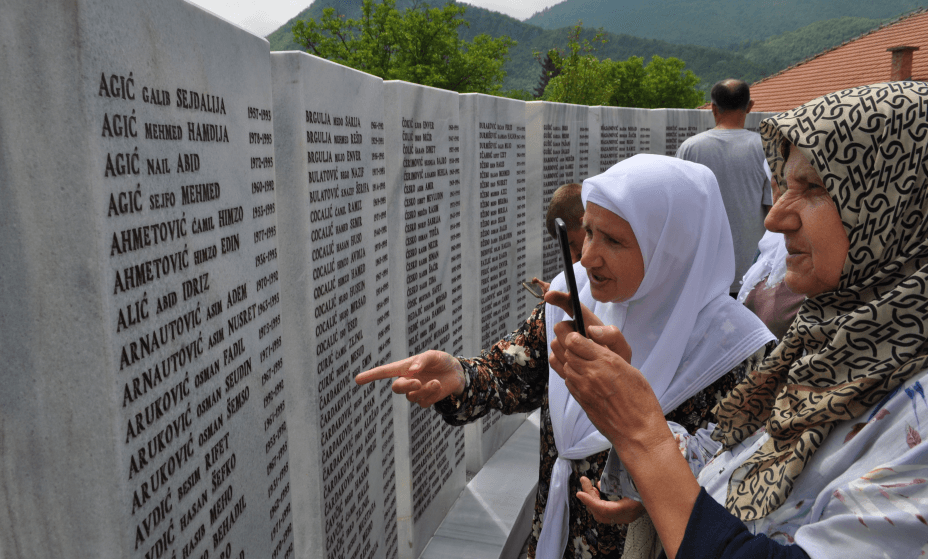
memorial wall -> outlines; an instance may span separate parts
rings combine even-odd
[[[352,379],[363,370],[392,360],[389,261],[390,238],[385,163],[383,80],[300,52],[271,53],[274,97],[280,264],[283,328],[298,335],[286,336],[282,350],[288,365],[285,376],[289,402],[291,475],[304,481],[292,489],[294,516],[297,522],[296,547],[299,557],[397,557],[396,483],[392,393],[388,382],[357,386]]]
[[[713,125],[709,111],[623,109],[519,101],[390,82],[301,53],[269,53],[268,42],[180,0],[80,0],[67,6],[0,0],[0,239],[0,385],[2,464],[0,490],[0,549],[13,557],[133,557],[153,559],[340,557],[417,558],[465,485],[465,471],[476,472],[523,420],[494,413],[461,430],[393,394],[387,381],[359,387],[352,380],[362,370],[433,348],[472,357],[516,328],[538,302],[518,285],[536,276],[549,281],[561,271],[560,256],[544,228],[546,205],[557,186],[593,175],[638,152],[673,154],[680,141]],[[748,128],[766,115],[749,114]]]
[[[475,249],[463,253],[464,268],[471,275],[464,283],[464,306],[480,312],[463,313],[463,356],[477,356],[520,325],[536,302],[519,284],[526,278],[526,218],[528,202],[526,176],[526,141],[525,102],[478,94],[459,95],[461,130],[461,176],[464,185],[478,185],[462,191],[462,212],[472,218],[462,220],[463,243]],[[491,409],[488,414],[465,427],[465,450],[467,471],[476,472],[518,427],[525,418],[525,414],[506,415]]]
[[[396,81],[384,82],[386,178],[390,194],[386,220],[394,227],[388,252],[390,263],[389,283],[399,287],[392,290],[396,309],[391,321],[393,354],[398,358],[438,347],[458,356],[464,350],[463,295],[465,274],[474,282],[473,270],[463,270],[464,243],[462,229],[461,135],[457,93]],[[434,412],[409,403],[404,397],[394,399],[396,448],[397,506],[399,522],[399,553],[402,558],[417,558],[465,485],[464,430],[449,426]]]
[[[546,281],[553,279],[563,268],[557,241],[550,236],[544,227],[545,214],[554,191],[561,185],[574,182],[582,182],[589,175],[589,157],[585,155],[584,162],[580,163],[580,145],[582,136],[585,149],[589,149],[589,137],[588,106],[542,102],[527,102],[526,107],[526,118],[528,129],[527,153],[526,158],[529,168],[528,177],[530,188],[542,187],[540,192],[542,207],[538,209],[542,235],[542,252],[543,258],[540,278]]]
[[[763,119],[774,116],[779,113],[771,112],[766,112],[762,113],[758,112],[752,112],[747,115],[745,123],[745,129],[759,133],[759,124]]]
[[[640,153],[650,153],[650,116],[653,112],[647,109],[608,107],[591,107],[589,111],[590,127],[594,131],[591,150],[595,158],[592,163],[592,175],[603,173],[618,162]]]
[[[659,109],[653,111],[652,123],[654,141],[652,145],[652,152],[674,157],[680,145],[687,139],[697,134],[713,128],[715,123],[710,111],[696,111],[681,109]],[[661,144],[663,144],[663,152],[656,151]]]

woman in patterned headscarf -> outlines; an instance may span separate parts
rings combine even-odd
[[[760,124],[770,167],[780,187],[765,225],[785,235],[788,256],[786,283],[809,297],[777,349],[715,408],[720,422],[713,436],[724,448],[695,479],[677,447],[687,442],[685,435],[673,438],[640,374],[616,355],[559,327],[551,362],[601,432],[615,444],[670,557],[914,557],[928,552],[928,448],[928,404],[923,387],[928,379],[928,105],[928,83],[896,82],[851,89],[828,95]],[[612,512],[609,506],[585,497],[595,514]],[[612,390],[615,395],[606,401],[600,396]]]

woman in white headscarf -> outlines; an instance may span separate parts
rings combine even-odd
[[[734,273],[732,238],[715,176],[702,165],[662,156],[638,155],[583,183],[585,241],[581,261],[575,268],[581,300],[591,312],[586,315],[588,329],[594,337],[604,324],[621,328],[627,341],[614,346],[646,374],[667,416],[693,432],[711,419],[706,411],[772,347],[773,336],[754,315],[727,295]],[[547,558],[619,556],[625,533],[617,526],[595,522],[576,497],[583,477],[598,480],[610,446],[569,393],[562,379],[548,367],[548,340],[553,339],[553,326],[565,318],[565,312],[551,303],[567,306],[563,273],[552,282],[552,290],[520,328],[475,359],[456,358],[434,350],[359,374],[358,383],[397,376],[392,389],[423,407],[434,405],[449,423],[460,424],[477,419],[493,408],[512,414],[542,407],[541,462],[530,556]]]

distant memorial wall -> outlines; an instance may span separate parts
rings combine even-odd
[[[526,273],[525,217],[527,213],[525,102],[478,94],[460,95],[461,146],[461,173],[463,184],[478,186],[464,189],[462,195],[462,212],[471,219],[462,219],[463,243],[475,249],[464,252],[464,303],[466,308],[480,310],[463,314],[464,338],[463,355],[474,356],[489,348],[524,321],[530,308],[527,293],[520,285]],[[506,416],[494,409],[465,428],[467,470],[475,473],[518,427],[525,418],[524,413]]]
[[[526,106],[526,119],[528,128],[527,155],[529,188],[537,194],[540,185],[541,207],[536,206],[540,221],[543,259],[541,280],[551,281],[563,268],[557,242],[546,232],[544,220],[552,195],[559,186],[573,182],[582,183],[590,170],[588,159],[580,164],[581,129],[585,144],[589,144],[588,106],[542,102],[528,102]]]
[[[492,412],[464,429],[450,427],[436,414],[393,394],[386,380],[358,388],[353,379],[362,370],[431,349],[474,357],[519,326],[538,302],[518,285],[536,276],[550,282],[561,270],[560,256],[544,228],[544,214],[556,187],[595,175],[635,153],[674,154],[681,141],[714,125],[710,111],[630,109],[519,101],[383,80],[303,53],[269,53],[268,42],[180,0],[80,0],[68,6],[1,0],[0,73],[0,333],[3,466],[0,488],[0,547],[15,557],[124,557],[152,559],[339,557],[416,559],[465,486],[466,472],[477,472],[524,419]],[[765,114],[751,114],[746,127],[755,129]]]
[[[589,107],[592,152],[591,161],[597,159],[598,166],[591,167],[590,176],[604,172],[613,165],[638,153],[647,153],[674,156],[678,148],[686,139],[716,127],[711,111],[678,109],[646,109],[611,107]],[[748,113],[745,125],[746,129],[757,132],[760,121],[777,114],[778,113]]]
[[[386,180],[389,187],[388,222],[394,227],[389,249],[390,273],[395,314],[392,318],[392,352],[397,359],[431,349],[443,349],[458,356],[463,350],[464,261],[463,214],[461,171],[461,135],[457,93],[403,82],[384,82]],[[397,397],[394,401],[395,409],[397,500],[400,558],[415,558],[422,551],[465,485],[464,430],[447,425],[438,414]],[[477,250],[468,244],[467,250]]]
[[[608,107],[591,107],[589,111],[590,117],[590,127],[593,131],[592,144],[593,162],[592,175],[603,173],[618,162],[640,153],[647,153],[650,149],[651,126],[649,117],[652,111],[647,109]]]
[[[711,111],[697,111],[682,109],[654,109],[652,113],[652,128],[653,132],[652,153],[656,153],[669,156],[675,156],[677,149],[687,139],[695,135],[713,128],[715,124]],[[657,151],[661,145],[664,152]]]
[[[358,387],[353,379],[361,371],[391,360],[392,317],[388,257],[391,236],[386,183],[383,90],[382,79],[302,53],[271,53],[274,93],[278,220],[283,327],[292,334],[284,338],[283,353],[288,364],[285,377],[289,404],[290,475],[303,481],[292,488],[297,557],[393,558],[398,555],[393,400],[388,381]]]

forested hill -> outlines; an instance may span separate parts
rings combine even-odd
[[[517,46],[510,51],[511,59],[504,67],[507,77],[503,85],[504,89],[522,89],[530,92],[537,86],[541,69],[533,55],[533,51],[544,53],[554,47],[566,47],[569,28],[549,30],[523,23],[511,17],[466,4],[465,18],[471,26],[460,28],[461,37],[469,40],[482,32],[494,37],[506,35],[517,41]],[[688,68],[710,85],[722,78],[737,75],[749,80],[758,79],[765,74],[765,68],[751,62],[740,54],[718,49],[674,44],[624,35],[605,34],[608,42],[597,49],[598,57],[624,60],[632,56],[642,56],[648,60],[655,54],[664,57],[674,56],[686,61]],[[334,7],[337,13],[344,14],[349,18],[360,18],[360,0],[316,0],[312,5],[267,37],[273,50],[302,50],[293,40],[290,28],[297,19],[321,18],[324,7]],[[413,0],[398,0],[397,6],[411,5]],[[595,32],[588,28],[584,34],[591,40]]]
[[[624,60],[632,56],[642,56],[647,62],[652,55],[680,57],[702,81],[700,87],[704,90],[720,79],[734,77],[753,82],[878,26],[887,20],[858,17],[840,17],[792,29],[763,41],[757,40],[757,36],[726,49],[687,44],[682,32],[677,36],[682,40],[673,42],[638,37],[627,34],[606,33],[607,43],[598,47],[596,54],[601,58]],[[518,45],[510,51],[511,59],[503,68],[508,74],[502,88],[534,91],[540,75],[540,66],[532,55],[533,51],[543,53],[552,48],[566,47],[568,30],[577,20],[567,23],[559,29],[544,29],[499,13],[465,4],[467,10],[464,17],[471,25],[461,29],[462,37],[469,40],[481,32],[495,37],[506,35],[517,41]],[[293,40],[291,27],[297,19],[321,18],[323,9],[329,6],[349,18],[360,18],[361,0],[316,0],[313,4],[267,37],[272,50],[302,50]],[[591,39],[594,33],[592,25],[606,25],[606,20],[585,16],[586,32]],[[595,4],[587,0],[568,0],[549,9],[548,13],[565,4],[580,3]],[[412,5],[415,0],[397,0],[397,6],[401,9]],[[737,0],[746,4],[754,4],[756,0]],[[710,0],[702,3],[725,2],[729,0]],[[884,0],[889,5],[903,0]],[[752,27],[747,25],[729,25],[728,27]],[[627,0],[607,0],[618,4]],[[781,3],[776,3],[777,11],[781,11]],[[884,17],[899,16],[902,11]],[[433,5],[442,5],[441,1],[435,0]],[[858,0],[839,0],[843,2],[854,2]],[[678,2],[682,0],[664,0],[668,2]],[[809,0],[822,3],[827,0]],[[787,3],[794,0],[780,0]]]
[[[662,0],[658,2],[644,2],[640,0],[566,0],[530,17],[524,22],[548,29],[556,29],[575,24],[579,20],[602,27],[610,32],[667,41],[678,44],[691,44],[724,48],[750,41],[763,40],[804,27],[816,22],[843,17],[865,18],[879,20],[889,19],[927,4],[925,0],[778,0],[774,3],[769,0]]]
[[[494,37],[505,35],[521,43],[546,31],[538,26],[529,25],[507,15],[462,3],[454,2],[467,8],[465,18],[470,24],[469,28],[462,28],[460,32],[462,37],[468,40],[481,33],[485,33]],[[336,14],[344,15],[349,19],[358,19],[361,15],[362,0],[315,0],[312,4],[267,37],[272,51],[293,50],[302,50],[293,40],[291,28],[295,21],[313,18],[318,20],[322,17],[324,8],[335,8]],[[397,8],[401,11],[416,4],[416,0],[397,0]],[[437,7],[445,4],[444,0],[432,0],[429,5]]]

